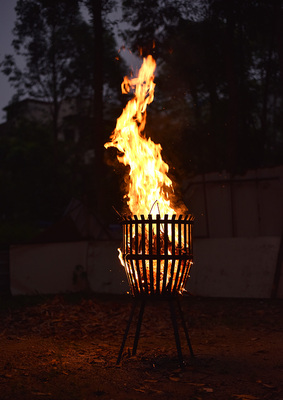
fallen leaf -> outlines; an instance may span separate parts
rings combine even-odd
[[[172,376],[171,376],[168,378],[172,381],[180,381],[180,377]]]
[[[208,393],[212,393],[214,390],[212,388],[208,388],[204,387],[203,389],[202,387],[202,390]]]
[[[271,389],[275,389],[276,387],[276,386],[268,384],[262,383],[263,386]]]
[[[97,359],[94,359],[88,363],[92,364],[98,364],[105,363],[105,360],[104,359],[96,358]]]
[[[134,388],[134,390],[140,392],[145,393],[145,390],[140,388]]]

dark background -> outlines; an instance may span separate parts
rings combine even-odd
[[[115,149],[104,150],[104,145],[115,127],[115,123],[129,97],[121,95],[120,86],[124,75],[129,75],[130,71],[118,48],[122,42],[140,58],[152,54],[157,61],[155,101],[149,106],[146,134],[163,147],[163,159],[169,164],[172,179],[180,185],[183,180],[201,173],[227,171],[232,174],[243,174],[249,169],[265,168],[282,164],[283,146],[282,122],[283,36],[283,12],[282,1],[176,1],[126,1],[106,0],[90,1],[19,0],[17,4],[12,46],[15,53],[1,58],[1,70],[8,78],[16,93],[11,100],[7,111],[24,99],[34,99],[50,103],[49,123],[45,124],[9,114],[7,122],[0,126],[0,183],[1,187],[0,224],[1,247],[6,247],[8,243],[27,240],[61,217],[71,198],[78,198],[106,224],[116,222],[118,214],[113,210],[122,211],[125,168],[117,163]],[[87,100],[89,106],[60,122],[59,117],[62,102],[70,98]],[[85,163],[85,155],[92,149],[95,155],[89,163]],[[77,141],[69,134],[70,127],[79,132]],[[25,61],[22,67],[17,66],[15,55]],[[63,131],[64,140],[58,140]]]

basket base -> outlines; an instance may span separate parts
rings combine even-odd
[[[161,298],[168,301],[170,309],[171,320],[172,322],[174,333],[178,357],[180,368],[185,366],[182,352],[177,320],[176,310],[174,302],[176,302],[182,326],[185,334],[191,357],[194,357],[194,355],[190,340],[189,335],[183,313],[180,302],[178,296],[174,296],[156,296],[156,298]],[[133,347],[132,356],[136,354],[144,312],[147,300],[150,297],[141,295],[134,298],[129,318],[123,338],[116,364],[120,364],[124,348],[130,328],[137,306],[140,305]],[[151,300],[154,296],[150,296]]]

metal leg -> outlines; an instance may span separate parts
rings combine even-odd
[[[123,338],[121,346],[116,363],[117,365],[120,363],[123,351],[126,341],[130,327],[133,317],[137,304],[137,300],[135,300],[132,306],[132,307],[130,315],[126,328]]]
[[[177,298],[177,303],[182,324],[185,334],[188,345],[190,351],[191,357],[194,357],[194,355],[190,340],[189,335],[186,324],[184,317],[184,315],[181,306],[179,298]]]
[[[139,314],[138,319],[135,336],[133,348],[132,355],[135,355],[136,353],[137,348],[138,344],[139,336],[140,336],[140,332],[143,316],[145,305],[146,302],[144,298],[141,303],[140,311]]]
[[[169,299],[170,308],[171,316],[174,332],[177,350],[180,366],[183,367],[184,365],[183,357],[181,347],[180,339],[178,329],[176,316],[174,304],[173,299]]]
[[[194,357],[194,355],[190,340],[189,335],[180,302],[178,298],[169,298],[168,301],[169,301],[171,318],[174,331],[176,345],[179,361],[180,366],[184,367],[184,363],[181,346],[180,338],[178,328],[176,313],[174,302],[176,299],[181,320],[181,321],[189,348],[191,356]],[[135,299],[133,303],[129,318],[123,338],[120,350],[118,356],[116,364],[118,365],[120,363],[127,338],[129,331],[133,318],[139,299]],[[141,301],[135,335],[133,348],[132,355],[136,354],[140,333],[146,301],[144,297]]]

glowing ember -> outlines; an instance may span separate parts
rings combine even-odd
[[[148,56],[143,62],[138,74],[138,77],[130,79],[125,76],[122,86],[122,93],[128,93],[134,89],[134,96],[127,104],[121,115],[117,120],[116,127],[111,137],[111,142],[105,144],[106,148],[111,147],[115,147],[123,154],[117,157],[120,162],[130,167],[128,193],[126,196],[128,205],[132,215],[165,214],[172,215],[176,213],[170,205],[170,201],[168,198],[168,189],[172,191],[172,182],[167,175],[169,168],[167,164],[162,160],[161,153],[162,148],[160,144],[155,144],[150,138],[146,138],[143,134],[146,122],[146,111],[147,105],[153,101],[155,83],[153,82],[156,63],[152,57]]]

